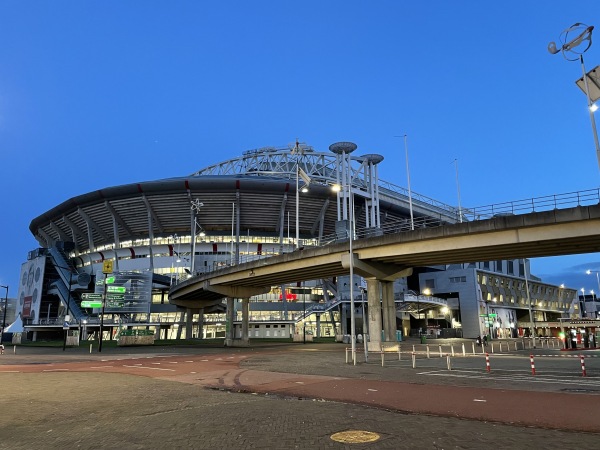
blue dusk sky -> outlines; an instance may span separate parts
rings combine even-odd
[[[3,246],[0,259],[0,284],[10,285],[9,297],[16,296],[18,275],[28,251],[38,247],[29,230],[31,220],[69,198],[109,186],[187,175],[201,168],[238,156],[245,150],[268,146],[286,146],[297,138],[323,152],[336,141],[354,141],[359,147],[357,154],[378,153],[386,157],[380,167],[380,178],[402,186],[408,185],[402,135],[408,135],[411,190],[452,205],[458,204],[454,160],[458,159],[461,205],[470,207],[598,188],[600,176],[585,96],[574,83],[582,75],[580,64],[547,52],[548,42],[558,41],[562,31],[578,21],[597,26],[597,41],[585,54],[588,71],[600,64],[600,2],[583,2],[506,0],[497,2],[475,0],[383,1],[254,1],[1,0],[0,5],[0,188]],[[574,288],[598,289],[596,277],[584,274],[585,269],[600,269],[598,253],[532,260],[532,272],[546,281]]]

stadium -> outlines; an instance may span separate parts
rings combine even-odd
[[[267,147],[244,152],[241,156],[205,168],[186,176],[110,187],[73,197],[32,220],[29,229],[41,246],[31,251],[21,269],[14,333],[24,340],[52,339],[64,335],[70,344],[99,335],[109,339],[138,333],[164,339],[222,337],[225,332],[225,302],[219,297],[197,309],[182,308],[169,302],[168,289],[191,276],[224,266],[308,247],[379,234],[382,230],[407,230],[466,221],[462,210],[379,179],[378,168],[385,158],[376,154],[356,155],[357,146],[350,142],[335,142],[325,153],[298,142],[286,148]],[[503,338],[526,334],[527,308],[523,308],[524,288],[521,283],[508,283],[530,275],[530,283],[540,288],[535,299],[538,333],[548,335],[553,332],[547,324],[560,317],[577,313],[576,291],[546,284],[529,274],[528,260],[512,260],[415,269],[413,275],[394,282],[399,335],[417,334],[474,337],[484,333]],[[305,336],[339,336],[348,334],[351,282],[357,306],[357,333],[364,333],[364,284],[360,277],[342,276],[285,286],[273,286],[270,292],[251,298],[250,317],[253,338]],[[498,320],[481,319],[481,305],[496,307]],[[502,280],[502,291],[486,281],[493,278]]]

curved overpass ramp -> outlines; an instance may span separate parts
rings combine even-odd
[[[594,205],[511,216],[503,216],[490,219],[416,230],[357,240],[353,242],[354,272],[362,276],[387,281],[408,275],[413,267],[516,258],[526,258],[600,252],[600,205]],[[261,260],[240,264],[192,278],[171,288],[168,301],[179,306],[194,308],[207,306],[224,297],[244,298],[266,292],[274,285],[349,274],[350,260],[348,242],[297,251]]]

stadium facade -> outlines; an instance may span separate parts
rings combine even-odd
[[[168,288],[189,277],[227,265],[345,239],[377,234],[382,229],[403,230],[454,223],[464,219],[462,210],[378,179],[378,167],[384,159],[378,154],[355,155],[356,146],[351,143],[335,143],[326,153],[298,143],[288,148],[263,148],[244,152],[241,156],[203,169],[188,176],[110,187],[73,197],[32,220],[30,230],[41,246],[31,251],[22,267],[16,309],[17,322],[22,323],[21,339],[52,339],[67,330],[71,342],[103,331],[105,339],[140,329],[160,338],[216,337],[225,335],[225,303],[219,298],[202,309],[183,309],[169,303]],[[555,334],[555,321],[579,314],[575,291],[547,284],[529,274],[528,260],[494,262],[467,262],[461,265],[415,268],[413,275],[394,282],[398,330],[402,333],[474,337],[486,333],[500,337],[515,337],[528,332],[532,316],[538,334]],[[364,333],[364,281],[359,277],[343,276],[284,286],[273,286],[270,292],[250,299],[250,337],[289,337],[295,334],[323,336],[345,335],[350,331],[350,291],[354,291],[358,333]],[[106,274],[106,262],[111,262],[112,270]],[[527,295],[527,283],[534,298]],[[342,186],[337,193],[331,187]]]

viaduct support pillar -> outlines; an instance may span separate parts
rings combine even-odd
[[[241,346],[249,346],[249,298],[242,298],[242,321]]]
[[[396,342],[396,312],[394,298],[393,282],[389,281],[382,281],[381,284],[382,288],[383,318],[383,324],[386,342]]]
[[[186,308],[186,328],[185,339],[187,340],[192,339],[193,335],[193,310],[189,308]]]
[[[233,326],[234,316],[234,297],[226,297],[226,323],[225,342],[225,346],[229,347],[233,346],[234,332]]]
[[[374,278],[366,278],[367,286],[369,326],[369,336],[368,351],[380,351],[381,347],[382,317],[381,313],[380,292],[379,281]]]
[[[199,310],[198,319],[198,339],[203,339],[204,337],[204,308],[200,308]]]

